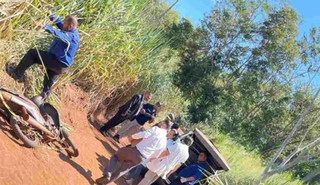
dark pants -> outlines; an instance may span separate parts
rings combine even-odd
[[[128,174],[127,178],[130,179],[135,179],[140,176],[141,173],[144,167],[142,164],[139,164],[139,165],[129,171]]]
[[[121,112],[119,110],[114,117],[113,117],[99,129],[102,131],[107,131],[112,128],[118,125],[127,119],[129,118],[127,117],[125,117],[121,116]]]
[[[118,150],[110,159],[109,165],[104,170],[103,174],[107,176],[107,173],[111,173],[111,177],[109,181],[107,180],[106,180],[102,183],[109,183],[113,182],[122,176],[130,170],[140,164],[145,159],[136,147],[123,147]]]
[[[185,183],[181,183],[180,179],[182,178],[179,177],[177,178],[172,182],[171,181],[170,185],[185,185]]]
[[[51,88],[56,80],[57,80],[60,74],[65,72],[67,70],[68,66],[58,61],[54,55],[46,51],[39,50],[39,53],[38,53],[36,49],[30,49],[22,59],[18,65],[16,69],[16,73],[19,78],[21,78],[24,74],[26,70],[30,67],[35,64],[40,64],[41,66],[43,61],[44,66],[45,66],[47,74],[45,75],[43,83],[43,90],[42,92],[48,95],[50,92]],[[41,58],[40,60],[39,54],[40,54]]]

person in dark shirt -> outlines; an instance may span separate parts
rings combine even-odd
[[[170,184],[172,185],[194,185],[200,179],[201,179],[206,168],[206,165],[207,155],[203,152],[199,154],[197,163],[191,164],[187,166],[182,170],[179,173],[179,178],[178,178]]]
[[[145,113],[145,110],[141,108],[143,108],[143,103],[152,99],[152,95],[150,92],[146,92],[146,93],[134,95],[132,98],[119,108],[117,113],[106,123],[100,128],[100,132],[105,136],[107,136],[107,131],[123,122],[127,120],[131,120],[141,113]]]
[[[66,16],[63,21],[52,13],[49,17],[51,21],[55,23],[58,29],[54,29],[51,25],[47,25],[43,26],[42,24],[38,25],[38,26],[54,36],[54,38],[51,44],[49,51],[45,51],[33,49],[29,50],[17,66],[7,63],[6,66],[6,72],[14,79],[21,82],[24,78],[23,77],[26,70],[33,65],[36,64],[44,65],[46,72],[43,83],[43,89],[41,94],[42,100],[47,98],[54,83],[58,78],[60,74],[64,73],[73,63],[74,57],[78,47],[79,35],[77,29],[77,17],[70,15]]]
[[[159,112],[161,110],[162,104],[161,102],[158,102],[154,105],[148,103],[143,105],[143,107],[140,113],[131,120],[126,122],[119,130],[117,134],[114,138],[116,139],[114,140],[118,140],[121,138],[125,137],[129,135],[132,135],[140,131],[140,130],[145,123],[152,123]]]

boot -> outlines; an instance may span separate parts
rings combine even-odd
[[[24,82],[24,80],[23,75],[18,74],[16,69],[17,65],[17,63],[6,63],[5,65],[5,69],[6,73],[16,81],[20,83]]]

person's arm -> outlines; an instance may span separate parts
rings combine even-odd
[[[64,32],[59,30],[54,29],[51,25],[46,25],[45,27],[44,25],[44,30],[53,35],[59,38],[63,41],[65,42],[69,45],[70,45],[71,37],[67,35],[68,34]]]
[[[128,140],[132,146],[135,146],[143,140],[143,136],[144,137],[142,132],[139,132],[139,133],[132,135],[127,136]]]
[[[153,107],[151,104],[144,104],[140,112],[140,114],[141,114],[145,115],[149,117],[152,116],[152,115],[147,112],[149,111],[147,111],[150,106]]]
[[[181,166],[181,164],[177,164],[167,175],[167,178],[172,174],[178,170]]]
[[[49,15],[50,20],[54,22],[59,29],[62,30],[63,28],[63,21],[52,12],[51,11],[50,17]]]
[[[137,140],[147,138],[151,136],[152,134],[153,136],[153,133],[152,128],[147,129],[149,130],[139,132],[132,135],[129,135],[128,137],[129,141],[133,140]]]
[[[150,162],[151,162],[156,159],[161,159],[169,155],[170,153],[168,149],[167,149],[163,151],[162,151],[160,155],[157,157],[150,158]]]
[[[155,120],[155,118],[153,117],[147,122],[150,124],[152,124]]]
[[[192,181],[196,180],[195,179],[195,177],[191,176],[193,177],[190,177],[186,178],[187,182]]]
[[[144,130],[143,132],[139,132],[135,134],[131,135],[128,136],[129,143],[130,142],[133,140],[143,139],[144,135],[144,132],[143,134]]]
[[[170,153],[168,149],[165,150],[160,154],[158,158],[163,158],[169,155]]]
[[[194,175],[191,176],[187,178],[181,178],[181,183],[183,180],[187,180],[183,182],[186,182],[198,180],[202,177],[203,174],[202,173],[200,170],[196,170]]]
[[[144,115],[148,118],[149,121],[148,122],[149,124],[153,122],[154,122],[155,115],[153,115],[154,113],[153,112],[149,113],[150,111],[148,113],[147,109],[151,107],[153,111],[153,105],[149,104],[145,104],[143,107],[143,110],[145,110],[144,113],[140,113]]]
[[[196,179],[193,177],[191,177],[187,178],[181,177],[180,182],[183,183],[193,181]]]

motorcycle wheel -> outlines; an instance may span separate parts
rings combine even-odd
[[[21,123],[19,123],[19,119],[13,117],[11,118],[10,119],[10,123],[14,132],[18,137],[18,138],[22,140],[26,147],[30,148],[34,148],[38,146],[40,142],[40,139],[36,136],[38,135],[29,133],[31,134],[26,133],[25,129],[21,129],[20,127]]]
[[[77,157],[79,156],[79,152],[77,148],[72,141],[69,136],[68,132],[63,128],[62,129],[62,133],[64,138],[64,142],[66,142],[67,146],[67,148],[65,149],[69,156],[73,157]]]

